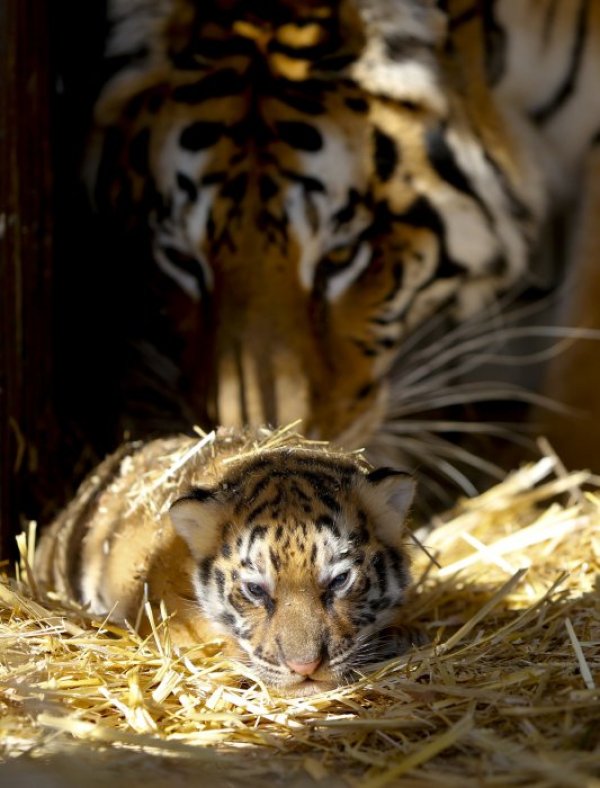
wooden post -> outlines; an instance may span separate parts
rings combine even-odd
[[[36,505],[30,494],[32,480],[48,463],[56,444],[56,421],[53,392],[52,233],[52,193],[50,135],[50,100],[53,80],[49,54],[49,3],[44,0],[1,0],[0,5],[0,555],[5,558],[14,553],[14,534],[18,532],[24,520],[36,514]]]

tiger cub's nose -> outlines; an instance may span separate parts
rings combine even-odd
[[[292,661],[286,661],[287,666],[294,672],[300,675],[308,676],[314,673],[317,669],[321,663],[321,657],[311,662],[304,663]]]

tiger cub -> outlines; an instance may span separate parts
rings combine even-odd
[[[345,453],[295,437],[279,443],[264,430],[241,434],[220,430],[211,443],[181,436],[125,445],[103,462],[83,483],[74,500],[42,536],[36,555],[35,575],[42,586],[87,605],[91,611],[121,623],[135,621],[146,594],[153,606],[163,600],[172,617],[171,634],[176,645],[187,646],[215,637],[223,638],[228,654],[243,659],[266,684],[288,694],[306,694],[335,685],[377,655],[377,635],[386,645],[396,643],[392,628],[387,641],[383,630],[401,624],[401,608],[410,573],[404,521],[413,497],[413,482],[406,474],[387,468],[371,469],[358,453]]]

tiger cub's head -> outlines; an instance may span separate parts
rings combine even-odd
[[[234,464],[221,482],[212,488],[196,488],[173,504],[170,514],[175,530],[186,541],[198,567],[192,581],[200,611],[244,654],[255,673],[268,684],[287,693],[304,694],[339,683],[356,668],[368,662],[374,634],[396,622],[409,577],[404,520],[413,495],[413,481],[403,473],[385,468],[369,472],[356,457],[328,452],[282,448],[270,450]]]

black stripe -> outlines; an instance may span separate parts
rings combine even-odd
[[[375,340],[375,344],[380,347],[387,350],[394,348],[397,345],[399,340],[389,337],[380,337]]]
[[[299,454],[295,454],[293,458],[296,466],[308,467],[313,471],[321,473],[329,482],[335,484],[341,481],[332,474],[336,474],[344,479],[351,477],[356,471],[356,465],[350,460],[339,457],[333,461],[331,457],[329,461],[321,456],[303,456]]]
[[[581,65],[587,30],[587,22],[588,0],[581,0],[578,13],[577,24],[570,56],[569,66],[561,84],[547,103],[540,107],[532,113],[532,119],[537,123],[542,124],[546,122],[561,109],[564,104],[569,100],[575,89],[578,75]]]
[[[230,544],[226,543],[224,543],[221,548],[221,552],[222,556],[226,558],[230,558],[232,553]]]
[[[176,503],[179,501],[205,501],[210,498],[215,494],[215,490],[209,490],[208,487],[193,487],[187,495],[183,495],[174,502]]]
[[[213,146],[224,135],[225,127],[223,123],[210,121],[197,121],[183,128],[180,134],[179,143],[184,149],[196,152]]]
[[[290,486],[290,490],[297,496],[299,500],[305,503],[310,503],[311,499],[299,486],[295,481]]]
[[[271,176],[265,174],[259,176],[259,191],[261,202],[265,203],[279,193],[279,187],[277,183]]]
[[[546,47],[552,35],[552,34],[559,0],[549,0],[548,7],[546,12],[542,29],[542,43]]]
[[[310,461],[310,469],[301,466],[294,470],[295,474],[309,483],[314,488],[320,487],[326,485],[334,489],[339,486],[340,480],[331,471],[331,467],[320,465],[314,465]]]
[[[348,192],[348,199],[345,205],[336,212],[331,218],[337,230],[342,225],[350,222],[355,216],[357,206],[362,203],[362,197],[356,189],[350,188]]]
[[[392,277],[392,285],[382,302],[384,304],[393,301],[397,296],[403,285],[405,267],[403,263],[397,262],[392,267],[391,273]],[[408,307],[407,303],[396,316],[395,319],[401,318]],[[373,318],[372,322],[379,324],[383,324],[379,322],[383,318]],[[443,234],[443,226],[440,227]]]
[[[215,580],[217,587],[219,596],[221,599],[224,595],[225,575],[220,569],[216,569],[215,574]]]
[[[328,609],[332,607],[335,597],[335,593],[333,589],[329,588],[322,593],[321,597],[321,601],[325,609]]]
[[[338,513],[341,511],[341,507],[338,501],[330,494],[324,490],[320,489],[315,490],[316,494],[319,499],[327,508],[336,513]]]
[[[318,473],[312,474],[304,472],[300,475],[311,483],[313,494],[329,508],[336,513],[340,507],[336,500],[335,496],[339,491],[340,487],[337,480],[325,477],[320,477]]]
[[[220,191],[220,196],[227,198],[238,204],[243,198],[247,190],[248,184],[248,175],[242,172],[226,182],[222,187]]]
[[[406,472],[393,468],[385,466],[386,467],[380,467],[371,472],[367,476],[367,478],[370,483],[377,484],[383,480],[392,476],[410,478],[410,475]]]
[[[454,31],[459,27],[471,21],[479,16],[480,8],[479,3],[475,3],[474,5],[462,11],[457,15],[449,19],[449,29]]]
[[[264,655],[263,648],[259,645],[255,650],[255,654],[260,660],[262,662],[278,667],[280,666],[280,662],[278,660],[269,658]]]
[[[247,501],[253,501],[269,484],[271,480],[271,476],[265,476],[257,481],[251,490],[244,496]],[[272,466],[272,462],[269,460],[264,460],[265,465],[260,468],[252,467],[252,472],[259,470],[264,470]],[[237,508],[241,509],[244,505],[245,501],[240,501]]]
[[[436,46],[430,42],[409,34],[404,34],[395,32],[384,36],[385,53],[392,61],[401,61],[418,57],[423,51],[428,52],[433,52]]]
[[[372,600],[369,604],[369,609],[373,612],[378,612],[391,606],[389,597],[385,596],[385,595],[375,600]]]
[[[464,269],[454,260],[450,256],[447,249],[445,227],[437,211],[425,197],[419,197],[406,212],[398,216],[398,220],[406,224],[429,229],[438,238],[439,248],[439,259],[437,268],[434,274],[434,278],[451,278],[464,274]],[[423,283],[419,289],[421,291],[430,285],[431,278]]]
[[[246,523],[250,524],[257,519],[259,515],[267,509],[271,509],[271,516],[276,517],[275,511],[281,503],[283,496],[282,491],[278,490],[275,496],[270,499],[265,501],[261,504],[257,505],[246,517]]]
[[[326,112],[322,102],[312,96],[301,94],[292,93],[285,91],[276,94],[277,100],[293,108],[306,115],[317,116]]]
[[[252,528],[249,539],[248,547],[248,551],[250,551],[255,540],[258,539],[262,539],[268,530],[266,526],[262,525],[257,525]]]
[[[481,208],[484,213],[489,216],[488,208],[482,201],[480,196],[476,193],[470,181],[458,164],[452,150],[445,137],[446,128],[444,124],[438,124],[425,131],[425,144],[428,158],[436,173],[454,188],[472,198]]]
[[[366,513],[362,510],[358,510],[357,515],[359,525],[358,528],[351,533],[351,538],[354,544],[358,546],[365,545],[370,540],[370,534],[368,528],[368,519]]]
[[[345,103],[348,108],[354,112],[359,114],[363,114],[367,112],[369,108],[369,104],[367,100],[361,97],[349,97],[345,99]]]
[[[177,268],[192,276],[197,282],[200,293],[206,293],[206,286],[204,274],[201,263],[197,260],[183,253],[174,247],[169,246],[161,247],[162,254]],[[190,497],[196,497],[192,493]]]
[[[281,566],[281,562],[279,557],[272,548],[269,548],[269,553],[271,562],[276,572],[278,572]]]
[[[358,389],[355,393],[355,398],[359,400],[367,398],[373,391],[376,387],[377,384],[373,381],[372,381],[365,384]]]
[[[399,155],[397,143],[392,138],[376,126],[373,131],[374,157],[374,161],[376,173],[382,182],[387,182],[393,174],[399,162]]]
[[[177,172],[176,177],[177,186],[185,193],[190,202],[196,202],[198,195],[198,189],[195,183],[187,176],[181,172]]]
[[[264,598],[263,602],[268,618],[272,617],[275,611],[276,603],[270,596],[266,595]]]
[[[231,628],[235,627],[235,618],[232,614],[228,613],[222,613],[219,618],[220,622]]]
[[[170,53],[171,60],[180,70],[197,70],[199,59],[212,59],[217,60],[237,56],[255,57],[256,49],[254,42],[237,36],[228,38],[221,37],[217,38],[203,37],[193,40],[193,46],[176,53]]]
[[[249,524],[253,522],[262,512],[264,512],[267,507],[269,507],[270,503],[269,501],[265,501],[254,508],[250,512],[246,518],[246,523]]]
[[[276,123],[277,131],[280,139],[285,143],[296,149],[311,152],[319,151],[323,146],[323,138],[319,130],[312,125],[301,121],[280,121]]]
[[[286,169],[282,169],[281,174],[285,177],[294,182],[300,183],[307,192],[317,192],[322,193],[326,191],[324,184],[319,180],[313,177],[304,175],[303,174]]]
[[[406,583],[407,579],[405,566],[406,560],[405,556],[395,548],[390,546],[388,549],[388,553],[393,571],[400,586],[403,587]]]
[[[485,63],[487,78],[491,87],[495,86],[500,81],[506,70],[506,31],[499,25],[495,16],[495,0],[486,0],[480,3],[483,23],[483,30],[485,42]]]
[[[149,164],[150,134],[150,130],[147,128],[136,134],[130,144],[129,151],[129,161],[133,169],[139,174],[144,175],[148,174]]]
[[[364,341],[359,339],[353,338],[352,340],[353,344],[357,346],[361,351],[364,356],[369,357],[374,357],[378,355],[378,350],[370,346]]]
[[[82,484],[77,493],[76,497],[62,514],[60,518],[63,522],[60,532],[62,538],[63,529],[68,529],[67,537],[53,549],[60,551],[64,556],[65,566],[65,575],[64,582],[70,596],[79,601],[83,601],[81,594],[83,577],[82,556],[82,543],[90,527],[97,506],[102,495],[112,482],[121,475],[121,461],[128,456],[134,456],[137,452],[138,446],[134,443],[129,442],[120,447],[117,451],[104,460]],[[110,557],[110,552],[103,557],[102,578],[106,577],[105,569]],[[113,539],[120,531],[118,522],[114,527],[110,538]]]
[[[379,588],[382,594],[387,590],[387,578],[385,557],[383,553],[380,551],[374,555],[372,562],[372,566],[375,572]]]
[[[201,563],[199,567],[200,579],[203,585],[207,585],[210,578],[210,575],[214,559],[213,557],[206,557]]]
[[[221,69],[200,81],[176,87],[172,93],[172,99],[177,102],[193,104],[198,104],[211,99],[220,98],[233,95],[237,95],[243,92],[247,86],[245,81],[241,75],[233,69]]]
[[[503,192],[508,204],[511,216],[519,221],[531,221],[533,217],[531,210],[527,204],[517,195],[506,173],[493,157],[486,149],[485,154],[486,161],[493,170],[496,178]]]
[[[327,516],[322,516],[317,519],[315,524],[318,531],[320,532],[324,529],[328,530],[336,537],[340,538],[340,532],[338,527],[336,526],[331,517]]]
[[[201,181],[202,185],[208,186],[224,182],[227,179],[228,175],[225,171],[213,171],[206,174],[202,176]]]

